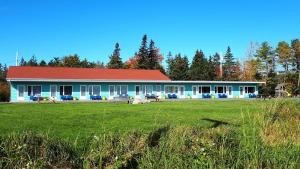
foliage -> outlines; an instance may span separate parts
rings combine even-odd
[[[109,57],[110,61],[108,62],[107,67],[113,69],[119,69],[123,68],[123,64],[122,60],[120,56],[120,50],[121,50],[118,42],[117,44],[116,42],[115,47],[115,48],[112,55]]]
[[[10,99],[10,88],[8,83],[4,81],[0,81],[0,102],[8,102]]]
[[[230,47],[228,47],[226,53],[224,57],[225,62],[223,66],[224,75],[223,78],[225,80],[238,80],[240,75],[240,66],[235,60]]]
[[[275,71],[275,53],[273,49],[269,44],[268,42],[263,42],[260,47],[260,48],[257,49],[256,53],[256,57],[258,61],[259,65],[259,67],[260,71],[264,71],[266,75],[270,73]]]
[[[282,66],[284,67],[286,74],[289,69],[289,64],[290,66],[292,62],[291,55],[291,50],[288,43],[284,41],[282,41],[278,43],[277,51],[278,57],[278,63],[282,64]]]
[[[197,50],[193,59],[190,69],[189,73],[191,80],[209,80],[210,78],[209,73],[211,73],[207,70],[209,70],[209,66],[208,62],[203,53],[202,50]]]
[[[190,79],[189,74],[189,67],[188,58],[186,56],[182,57],[180,53],[176,55],[175,56],[174,58],[170,55],[168,58],[167,62],[169,66],[168,67],[168,76],[173,80],[188,80]]]

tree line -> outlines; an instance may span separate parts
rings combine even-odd
[[[276,47],[272,47],[268,42],[256,43],[251,43],[247,53],[247,59],[240,63],[234,56],[229,45],[223,57],[218,53],[206,57],[202,50],[196,50],[191,62],[189,60],[187,56],[180,53],[174,55],[170,52],[167,54],[166,67],[162,65],[164,58],[159,49],[153,40],[148,41],[147,35],[144,35],[142,39],[141,44],[137,52],[126,61],[122,61],[120,44],[116,43],[111,55],[107,64],[100,61],[92,62],[86,59],[82,59],[76,54],[60,57],[53,57],[48,63],[44,60],[38,61],[34,55],[27,61],[22,57],[19,64],[21,66],[33,66],[74,67],[91,68],[132,69],[155,69],[159,70],[173,80],[211,80],[254,81],[266,81],[267,85],[263,86],[259,91],[266,95],[274,95],[276,84],[283,83],[288,91],[293,94],[299,94],[300,76],[300,39],[295,39],[288,43],[284,41],[279,42]],[[5,81],[7,66],[0,64],[0,80]]]

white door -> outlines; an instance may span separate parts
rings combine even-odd
[[[239,96],[240,98],[244,98],[245,91],[244,90],[244,86],[240,86],[239,89]]]
[[[87,96],[87,87],[83,85],[84,86],[80,86],[80,99],[85,100],[87,99],[86,94]]]
[[[232,86],[227,86],[226,89],[226,93],[228,96],[228,98],[233,98],[233,95]]]
[[[141,86],[140,85],[136,85],[135,88],[135,98],[139,98],[137,99],[141,98],[140,94],[141,96]]]
[[[197,86],[192,86],[192,98],[197,98]]]
[[[18,95],[17,100],[23,101],[24,99],[24,95],[25,89],[24,85],[18,85]]]
[[[57,99],[56,98],[56,93],[57,89],[56,85],[51,85],[50,88],[50,97]]]
[[[183,86],[179,86],[179,98],[185,98],[185,87]]]
[[[113,85],[109,85],[109,99],[113,99],[115,95],[115,86]]]
[[[161,97],[161,86],[160,85],[156,85],[156,94],[160,99]]]

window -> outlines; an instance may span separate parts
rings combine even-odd
[[[24,87],[25,86],[22,85],[18,86],[18,97],[24,97]]]
[[[197,95],[197,87],[195,86],[192,87],[193,95]]]
[[[179,89],[179,93],[180,95],[184,95],[184,86],[180,86]]]
[[[240,87],[240,95],[243,95],[243,87]]]
[[[94,95],[99,96],[101,93],[101,86],[99,85],[90,85],[89,88],[89,95]]]
[[[204,94],[210,93],[210,86],[202,86],[202,93],[206,93]]]
[[[35,96],[39,95],[40,97],[41,93],[41,86],[28,86],[28,96]]]
[[[151,85],[145,85],[144,88],[144,94],[152,94],[153,90],[153,86]]]
[[[173,93],[178,94],[179,91],[179,87],[177,86],[167,85],[169,86],[165,86],[165,93],[168,94],[169,93]]]
[[[140,95],[140,86],[135,86],[135,95],[138,96]]]
[[[255,87],[250,87],[246,86],[245,89],[245,93],[252,93],[250,94],[255,93]]]
[[[232,95],[232,87],[231,86],[227,86],[226,90],[228,94],[228,95]]]
[[[174,86],[174,93],[176,93],[177,95],[178,91],[178,86]]]
[[[216,86],[215,89],[215,93],[225,93],[225,87],[223,86]]]
[[[202,86],[199,86],[198,89],[199,94],[201,94],[202,90]]]
[[[160,85],[156,85],[156,92],[161,92],[161,86]]]
[[[72,86],[60,86],[60,95],[72,95]]]
[[[109,94],[110,96],[114,96],[114,86],[110,85],[109,88]]]
[[[50,88],[50,97],[56,97],[56,86],[55,85],[51,85]]]
[[[127,85],[117,85],[116,88],[117,95],[127,95]]]
[[[86,86],[80,86],[80,90],[81,94],[80,96],[85,97],[86,95]]]

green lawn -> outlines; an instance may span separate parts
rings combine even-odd
[[[260,111],[265,101],[257,100],[190,100],[188,101],[179,101],[154,103],[139,105],[130,105],[123,103],[73,103],[63,103],[53,104],[49,103],[35,104],[26,103],[4,104],[0,104],[0,133],[4,135],[13,132],[32,131],[46,133],[60,137],[74,139],[77,137],[82,138],[89,136],[92,134],[98,134],[110,132],[120,132],[136,130],[140,130],[146,133],[159,126],[168,125],[174,125],[199,126],[207,128],[216,125],[215,120],[225,122],[233,125],[240,122],[241,111],[253,113]]]

